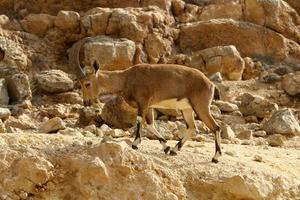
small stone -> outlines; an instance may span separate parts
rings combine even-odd
[[[121,137],[130,136],[130,133],[128,131],[124,131],[120,129],[114,129],[108,132],[107,133],[107,134],[112,136],[113,138],[117,138]]]
[[[258,162],[262,162],[262,157],[259,155],[255,155],[253,159],[254,161]]]
[[[237,135],[237,139],[238,138],[242,140],[251,140],[253,137],[253,131],[251,130],[245,130],[241,132]]]
[[[8,105],[9,101],[9,98],[7,89],[5,79],[0,79],[0,105]]]
[[[233,130],[232,130],[230,126],[226,125],[222,125],[224,126],[221,126],[221,131],[222,129],[221,133],[221,137],[224,139],[233,140],[231,139],[235,138],[235,134]]]
[[[214,100],[214,104],[218,106],[221,111],[227,112],[231,112],[239,110],[238,106],[235,104],[219,100],[215,101]]]
[[[60,118],[58,117],[54,117],[56,118],[53,118],[49,120],[42,124],[39,130],[39,132],[44,133],[46,133],[55,132],[59,130],[67,128],[65,126],[65,125],[64,121]]]
[[[267,138],[267,140],[270,146],[276,147],[280,147],[283,146],[284,142],[283,136],[279,134],[274,134],[276,135],[272,135]]]
[[[253,134],[253,136],[258,137],[265,137],[267,135],[266,131],[260,130],[262,131],[255,131]]]
[[[7,108],[0,108],[0,119],[4,119],[2,120],[8,119],[11,114],[10,110]]]
[[[94,134],[96,134],[96,129],[97,129],[96,125],[92,124],[93,125],[86,126],[84,129],[84,131],[88,131]]]
[[[0,118],[0,133],[4,133],[7,132],[4,124]]]
[[[212,75],[211,75],[209,79],[214,82],[221,83],[223,81],[222,74],[219,72],[216,73]]]
[[[258,123],[258,118],[255,116],[247,116],[244,118],[247,123]]]

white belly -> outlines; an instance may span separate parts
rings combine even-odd
[[[181,109],[179,110],[190,109],[191,107],[191,106],[188,99],[186,98],[181,99],[179,100],[175,98],[171,99],[169,99],[161,101],[150,106],[151,108],[155,108],[170,109]]]

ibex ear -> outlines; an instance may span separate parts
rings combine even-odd
[[[5,49],[4,51],[1,47],[0,49],[0,61],[2,61],[4,59],[5,55]]]
[[[100,68],[100,67],[97,61],[94,61],[93,66],[95,74]]]

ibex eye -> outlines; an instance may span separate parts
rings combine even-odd
[[[90,83],[86,83],[85,86],[86,87],[90,87],[91,84]]]

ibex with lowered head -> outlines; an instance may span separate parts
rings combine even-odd
[[[221,154],[220,141],[220,129],[218,125],[211,115],[210,110],[210,105],[214,96],[215,86],[205,75],[198,70],[179,65],[171,64],[139,64],[131,67],[125,70],[111,71],[105,71],[100,69],[96,61],[82,68],[79,59],[81,49],[84,43],[89,42],[90,38],[86,38],[74,44],[69,55],[70,55],[70,65],[75,67],[82,88],[83,94],[84,104],[89,105],[98,98],[99,95],[112,94],[116,94],[120,95],[126,100],[128,104],[137,108],[139,117],[137,127],[136,136],[132,144],[132,148],[137,149],[141,141],[141,137],[140,130],[141,126],[146,127],[157,136],[164,149],[165,154],[176,155],[183,145],[191,135],[196,133],[196,127],[193,112],[194,111],[197,115],[206,125],[209,129],[215,133],[215,154],[212,160],[214,162],[218,162],[218,158]],[[182,110],[183,116],[188,127],[187,132],[183,138],[172,148],[166,145],[166,141],[155,128],[153,124],[154,119],[152,108],[169,108]],[[86,69],[90,69],[88,74]]]

